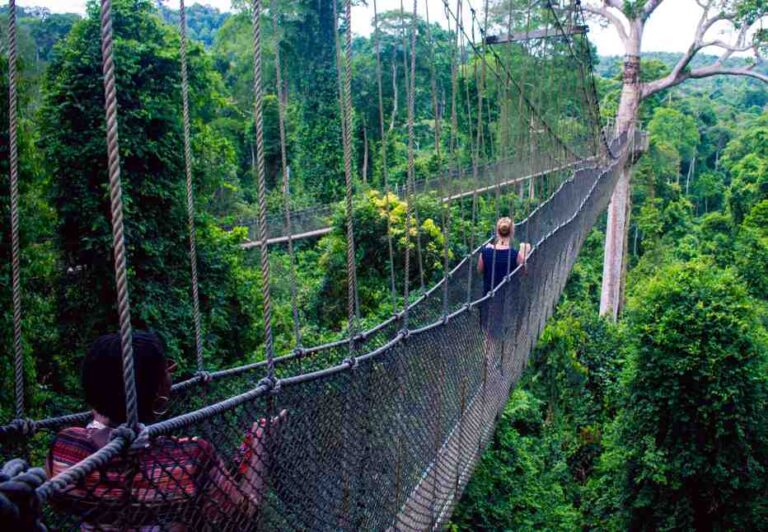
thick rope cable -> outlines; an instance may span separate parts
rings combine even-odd
[[[482,124],[482,96],[480,88],[477,82],[477,63],[475,62],[473,66],[473,75],[478,88],[477,95],[479,116],[477,118],[476,124],[477,130],[473,136],[471,129],[471,125],[473,121],[472,108],[472,101],[469,89],[469,84],[465,83],[467,113],[470,130],[469,134],[472,163],[473,186],[469,243],[469,252],[471,254],[475,247],[476,236],[477,226],[476,228],[478,203],[479,155]],[[466,304],[469,305],[472,300],[472,295],[473,275],[469,274],[467,277],[467,285]],[[470,44],[476,51],[476,48],[473,43],[475,38],[474,32],[475,20],[473,16],[472,22],[471,36],[467,38]],[[480,57],[480,51],[476,53]],[[464,32],[463,25],[462,26],[462,32]]]
[[[282,40],[279,36],[278,11],[273,5],[272,14],[272,25],[275,38],[275,56],[276,90],[278,102],[278,112],[280,143],[281,167],[283,183],[283,204],[286,228],[288,235],[287,246],[289,257],[290,291],[295,342],[296,348],[300,349],[302,345],[301,328],[298,306],[296,262],[293,240],[292,215],[291,216],[289,172],[287,160],[286,139],[286,115],[287,95],[283,85],[280,50]]]
[[[18,106],[17,83],[17,45],[16,4],[15,0],[9,0],[8,15],[8,70],[9,92],[9,151],[10,185],[11,233],[13,331],[14,370],[15,380],[15,413],[17,418],[22,418],[25,412],[24,397],[24,376],[22,330],[22,313],[20,259],[19,177],[18,166]]]
[[[512,145],[511,126],[511,119],[512,110],[511,105],[512,101],[512,97],[509,80],[505,78],[503,86],[504,94],[503,102],[504,100],[503,137],[502,141],[503,147],[503,154],[505,158],[510,157],[513,149]],[[515,211],[515,194],[513,189],[508,195],[507,215],[513,222],[514,229]],[[509,5],[509,15],[507,23],[507,34],[511,36],[512,30],[512,16],[513,6],[511,2]],[[505,274],[508,278],[512,271],[512,262],[510,259],[507,264],[507,270]],[[515,236],[513,232],[511,241]]]
[[[116,84],[113,51],[113,34],[111,0],[101,0],[101,36],[102,68],[104,80],[106,131],[108,158],[111,221],[113,237],[114,261],[121,344],[124,388],[125,393],[126,423],[131,427],[135,427],[138,423],[137,401],[132,340],[132,331],[129,296],[125,241],[118,133]]]
[[[429,2],[425,2],[425,8],[426,36],[429,52],[429,61],[431,98],[433,110],[434,128],[434,151],[440,165],[440,170],[442,170],[441,157],[441,113],[438,105],[437,90],[437,82],[435,65],[436,59],[434,51],[435,45],[432,34],[430,25],[429,8]]]
[[[384,185],[385,201],[385,208],[387,219],[387,237],[388,255],[390,279],[390,287],[392,302],[392,310],[393,316],[397,311],[397,294],[394,263],[394,249],[392,240],[390,194],[391,192],[389,180],[388,161],[388,134],[385,129],[384,121],[382,75],[380,44],[380,30],[378,16],[377,1],[373,0],[374,18],[374,38],[376,54],[376,69],[378,96],[378,106],[380,127],[381,145],[381,160],[382,176]]]
[[[204,371],[201,313],[200,309],[196,238],[194,196],[192,166],[191,135],[189,101],[188,57],[187,50],[187,25],[185,1],[180,0],[179,8],[181,77],[182,93],[184,161],[185,169],[189,249],[195,342],[196,363],[198,372]]]
[[[430,68],[432,96],[435,124],[435,154],[440,164],[440,194],[442,198],[447,198],[442,204],[443,250],[443,278],[442,307],[443,319],[447,319],[449,312],[449,267],[451,200],[452,192],[446,187],[446,173],[442,164],[440,149],[441,145],[441,128],[442,114],[438,108],[435,69],[435,45],[430,26],[428,2],[425,3],[426,12],[427,34],[430,52]],[[452,50],[451,59],[453,76],[455,69],[455,58]],[[448,30],[450,34],[450,26]]]
[[[418,20],[417,7],[415,6],[412,14],[411,35],[410,43],[406,39],[405,23],[402,29],[404,74],[407,105],[415,102],[415,77],[416,37],[418,29]],[[413,126],[415,110],[412,109],[411,122],[407,122],[409,149],[406,185],[406,197],[409,193],[407,189],[412,188],[411,194],[415,194],[415,166],[414,162],[415,156],[415,140]],[[421,292],[425,292],[425,278],[423,260],[421,236],[421,222],[414,197],[414,203],[410,206],[416,230],[416,251],[419,274],[419,284]],[[400,1],[401,19],[405,21],[404,4]],[[411,225],[406,225],[408,231]]]
[[[342,61],[343,63],[342,53],[339,35],[337,2],[333,1],[333,26],[335,53],[336,82],[337,102],[339,107],[341,132],[343,140],[345,134],[346,122],[345,115],[343,79],[344,79]]]
[[[255,130],[256,164],[259,211],[259,222],[258,226],[259,234],[260,262],[263,308],[264,342],[268,376],[270,380],[274,380],[274,346],[272,326],[272,312],[270,267],[269,260],[267,236],[267,214],[263,119],[262,49],[261,38],[261,25],[260,21],[262,4],[261,0],[252,0],[252,25],[254,110],[253,117]]]
[[[357,292],[354,229],[353,202],[352,148],[351,127],[352,108],[351,85],[351,61],[352,53],[351,0],[345,0],[345,35],[343,94],[342,118],[344,123],[343,132],[343,148],[346,194],[347,250],[347,269],[348,299],[347,304],[350,340],[355,337],[357,326],[356,319],[357,315],[356,310]],[[354,349],[353,342],[349,342],[350,349]]]
[[[406,201],[405,235],[404,298],[405,302],[404,329],[408,330],[410,282],[410,233],[411,221],[413,214],[414,188],[414,104],[415,53],[417,22],[417,0],[413,1],[413,16],[411,32],[410,78],[406,78],[407,114],[407,133],[408,137],[407,150],[407,168]],[[404,54],[408,52],[404,48]],[[403,10],[401,1],[401,12]]]
[[[466,33],[461,27],[463,19],[463,0],[457,0],[456,9],[456,45],[458,54],[456,68],[457,73],[456,78],[456,86],[454,92],[454,98],[460,91],[458,79],[459,60],[466,48]],[[469,256],[471,256],[471,251],[469,239],[469,228],[466,222],[466,210],[464,197],[459,197],[459,212],[462,222],[462,240]],[[457,155],[458,160],[458,114],[464,110],[463,101],[459,104],[455,105],[454,127]],[[467,120],[470,130],[467,136],[469,140],[469,150],[472,151],[472,138],[471,127],[472,121],[470,112]],[[464,167],[461,163],[457,164],[458,176],[457,176],[460,183],[464,181]],[[451,12],[447,2],[449,0],[443,0],[447,20]],[[466,80],[461,84],[466,87]],[[473,184],[473,188],[476,188],[476,184]],[[463,99],[463,95],[458,97]]]

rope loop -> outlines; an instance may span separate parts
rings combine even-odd
[[[274,395],[278,394],[281,390],[282,385],[280,379],[278,379],[273,375],[269,375],[263,378],[257,383],[257,387],[266,387],[270,395]]]
[[[14,432],[22,436],[26,437],[34,435],[37,432],[38,426],[36,421],[32,419],[26,418],[14,419],[8,426],[9,432]]]
[[[200,370],[202,371],[198,371],[193,375],[199,379],[200,383],[206,385],[213,381],[213,377],[212,373],[204,370]]]
[[[352,337],[351,342],[353,349],[357,349],[366,339],[367,335],[361,332],[356,334]]]
[[[128,449],[129,454],[134,454],[146,450],[150,445],[150,434],[145,425],[140,423],[133,428],[126,424],[122,424],[114,430],[110,436],[110,440],[121,438],[129,442]]]
[[[47,476],[43,468],[30,468],[24,460],[14,459],[4,464],[0,473],[0,528],[4,530],[22,530],[45,531],[45,526],[41,524],[42,512],[42,505],[36,490],[47,480]]]

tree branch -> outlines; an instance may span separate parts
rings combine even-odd
[[[679,84],[688,79],[698,79],[720,75],[728,75],[750,77],[764,82],[768,84],[768,75],[763,74],[754,70],[754,65],[739,68],[735,67],[725,67],[718,61],[711,65],[688,71],[681,72],[678,76],[674,77],[671,74],[665,77],[642,85],[641,91],[641,99],[644,99],[663,90]]]
[[[746,43],[747,36],[754,26],[743,25],[733,43],[728,43],[718,39],[708,41],[704,41],[705,35],[717,22],[724,21],[732,22],[735,15],[721,12],[709,18],[709,10],[716,5],[715,0],[695,0],[703,11],[697,26],[692,44],[675,66],[669,75],[654,81],[646,83],[641,86],[641,98],[645,98],[665,89],[679,84],[687,79],[708,77],[718,75],[729,75],[746,76],[768,82],[768,77],[753,70],[755,65],[738,68],[725,67],[724,63],[736,52],[745,52],[753,48],[757,65],[762,61],[757,48]],[[691,62],[698,52],[707,47],[717,47],[724,50],[717,60],[708,66],[688,71]]]
[[[763,74],[754,70],[754,65],[747,67],[738,68],[734,67],[724,67],[721,65],[715,64],[710,66],[692,70],[689,75],[690,78],[697,79],[709,77],[717,75],[730,75],[750,77],[764,82],[768,84],[768,75]]]
[[[664,0],[648,0],[645,5],[642,11],[642,17],[641,17],[643,21],[647,20],[656,9]]]
[[[709,9],[713,0],[707,0],[705,5],[702,0],[697,0],[697,3],[704,9],[697,25],[694,37],[694,41],[672,70],[672,72],[669,77],[673,79],[677,78],[688,66],[692,59],[701,48],[703,38],[708,29],[716,22],[720,15],[709,19],[708,16]]]
[[[602,5],[587,4],[587,3],[582,4],[582,9],[589,13],[603,18],[612,24],[618,33],[622,43],[626,45],[628,36],[626,27],[622,19],[624,14],[619,15],[610,11],[609,7],[615,7],[612,0],[606,0],[606,4]]]

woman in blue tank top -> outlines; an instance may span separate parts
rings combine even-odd
[[[531,247],[529,243],[521,243],[519,250],[511,247],[511,243],[514,236],[514,225],[511,219],[505,216],[497,221],[495,240],[482,248],[477,267],[478,273],[483,274],[484,286],[484,294],[488,294],[493,289],[499,286],[508,274],[524,263]],[[485,301],[481,308],[481,324],[484,330],[494,338],[500,338],[503,333],[504,290],[502,290],[493,298]]]

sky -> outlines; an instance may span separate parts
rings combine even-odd
[[[690,45],[699,16],[700,10],[694,0],[665,0],[650,19],[646,28],[643,51],[659,51],[682,52]],[[590,39],[597,47],[599,55],[623,55],[624,51],[615,30],[611,27],[602,28],[598,23],[591,23]],[[41,6],[49,8],[53,12],[69,12],[84,13],[86,0],[17,0],[18,6]],[[368,1],[369,6],[360,5],[353,8],[353,32],[360,34],[369,34],[373,15],[372,1]],[[444,25],[443,6],[442,0],[427,0],[431,19]],[[199,3],[208,4],[223,10],[230,10],[230,0],[187,0],[187,4]],[[377,5],[379,12],[400,8],[400,0],[379,0]],[[177,0],[164,0],[166,4],[172,7],[177,6]],[[419,4],[422,17],[424,14],[425,2],[420,0]],[[482,0],[469,1],[478,7]]]

